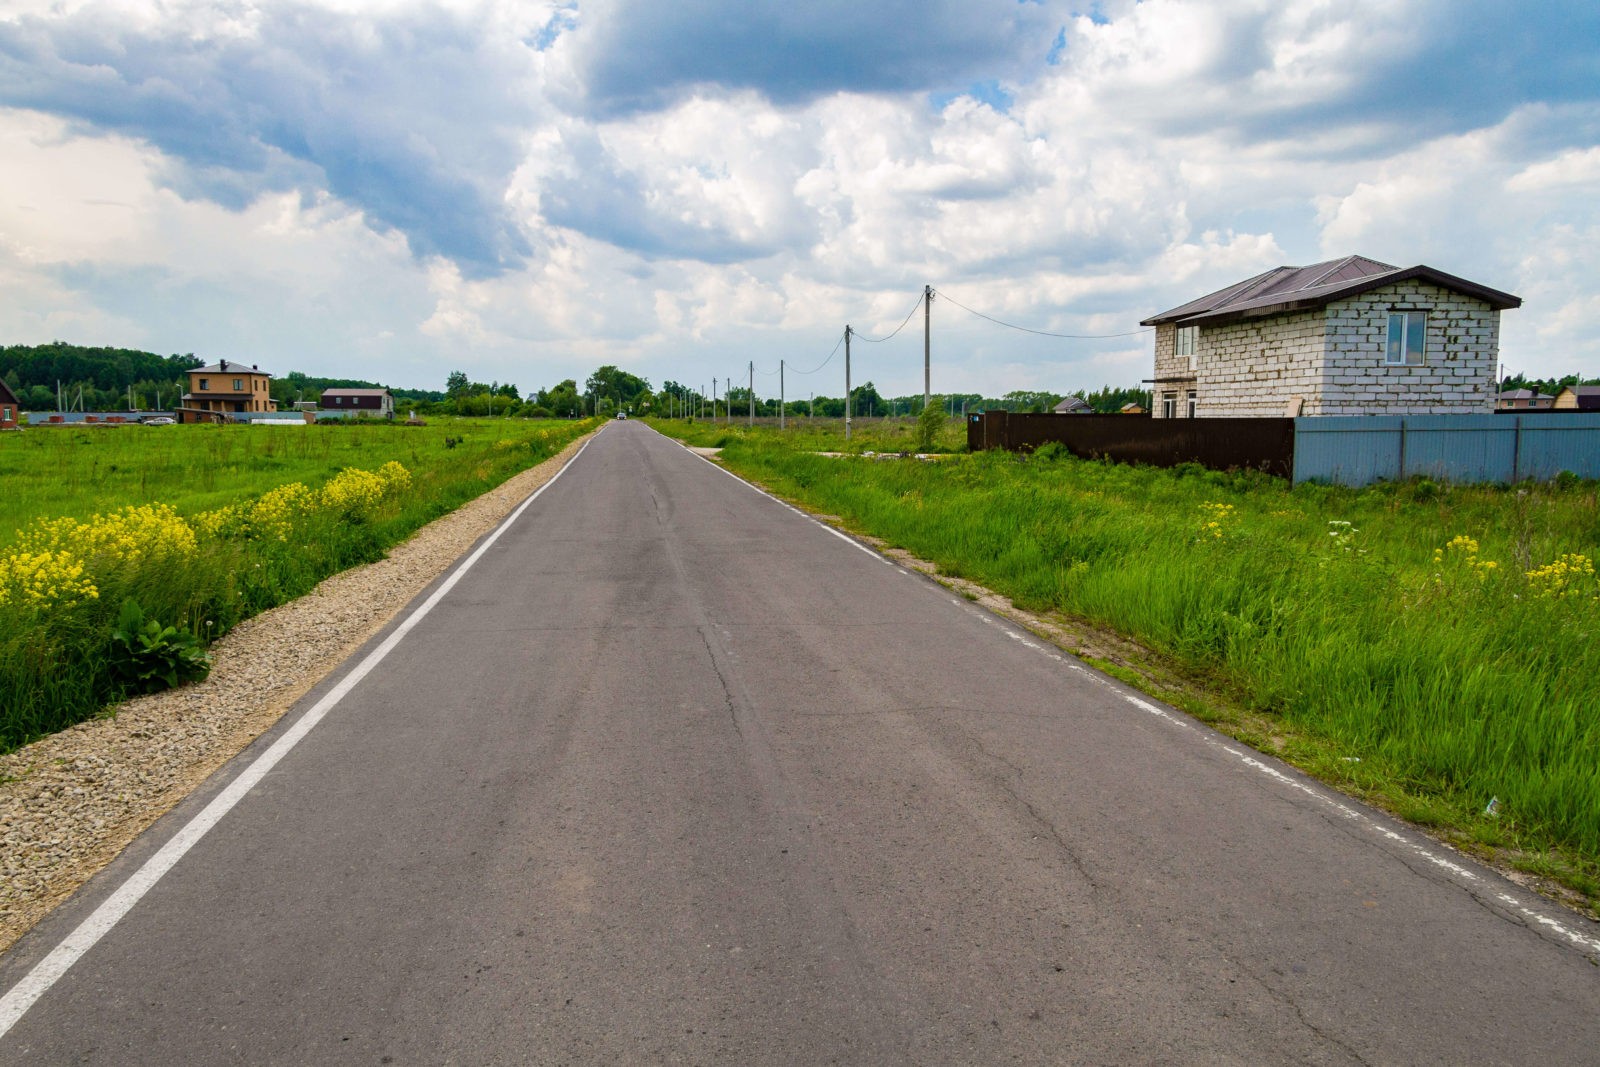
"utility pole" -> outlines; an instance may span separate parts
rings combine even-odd
[[[749,361],[748,365],[749,385],[750,390],[749,401],[749,413],[747,426],[753,429],[754,409],[753,372],[753,361]]]
[[[713,379],[712,398],[713,403],[712,406],[711,421],[714,423],[717,417],[716,396],[717,398],[717,385],[718,379],[714,375]]]
[[[924,407],[928,404],[931,397],[931,302],[933,295],[931,285],[925,285],[924,299],[925,321],[924,356],[925,385],[924,392]]]
[[[848,324],[845,329],[845,414],[845,439],[847,443],[850,439],[851,431],[851,371],[850,367],[851,351],[851,339],[852,329]]]
[[[780,402],[779,406],[780,426],[780,430],[785,429],[785,410],[786,404],[784,382],[784,373],[785,365],[784,361],[780,358]]]

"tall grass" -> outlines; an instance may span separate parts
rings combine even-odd
[[[723,462],[780,492],[1011,597],[1022,607],[1065,612],[1130,636],[1249,709],[1274,717],[1310,742],[1310,761],[1358,784],[1425,801],[1419,810],[1445,813],[1491,844],[1504,832],[1523,843],[1572,849],[1592,871],[1600,855],[1600,587],[1592,568],[1600,538],[1596,484],[1453,488],[1424,481],[1351,490],[1185,467],[1167,471],[1076,460],[1048,447],[1033,457],[994,452],[928,462],[824,458],[759,433],[727,440]]]
[[[778,437],[800,450],[859,454],[865,452],[890,453],[913,452],[954,453],[967,451],[966,422],[960,417],[943,419],[931,447],[922,448],[919,441],[918,418],[911,416],[856,417],[852,419],[850,439],[846,441],[843,418],[824,418],[790,417],[780,432],[776,417],[756,418],[753,430],[736,412],[733,419],[649,420],[665,433],[693,438],[696,445],[718,447],[755,435],[766,438]]]
[[[496,423],[457,422],[430,428],[380,426],[294,429],[251,427],[132,427],[92,432],[82,441],[71,431],[38,431],[0,446],[4,462],[28,472],[18,485],[16,512],[34,519],[0,533],[0,751],[79,722],[124,695],[111,636],[124,600],[135,600],[148,618],[188,631],[208,643],[250,616],[303,594],[331,574],[376,559],[419,527],[555,453],[595,424],[588,420]],[[103,483],[117,474],[126,493],[136,479],[145,488],[119,500]],[[66,496],[40,472],[53,471],[80,492]],[[146,489],[168,498],[147,506]],[[53,504],[55,515],[37,515]]]

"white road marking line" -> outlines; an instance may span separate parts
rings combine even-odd
[[[893,561],[837,529],[808,514],[739,476],[733,472],[713,462],[709,458],[690,451],[692,455],[741,484],[824,530],[870,556],[877,561],[893,567]]]
[[[0,1036],[4,1036],[41,996],[124,917],[151,888],[245,796],[419,623],[534,501],[566,472],[588,447],[591,439],[549,480],[526,499],[448,576],[435,592],[331,690],[286,731],[102,903],[99,907],[0,999]]]
[[[988,613],[957,600],[951,601],[986,625],[996,626],[1023,645],[1084,674],[1128,703],[1162,720],[1172,726],[1196,736],[1206,744],[1228,754],[1241,764],[1311,798],[1387,841],[1475,886],[1489,887],[1479,874],[1446,856],[1383,825],[1375,819],[1326,791],[1281,771],[1249,752],[1235,746],[1211,729],[1196,725],[1180,715],[1125,690],[1104,674],[1073,663],[1020,634]],[[1495,899],[1521,917],[1560,936],[1578,948],[1600,955],[1600,938],[1592,937],[1535,909],[1509,893],[1495,892]]]
[[[1409,839],[1327,793],[1289,775],[1224,741],[1222,736],[1123,689],[1103,673],[1088,668],[1028,638],[987,611],[953,597],[950,602],[986,625],[996,626],[1009,637],[1076,672],[1081,673],[1134,706],[1232,756],[1239,763],[1305,795],[1420,858],[1477,886],[1485,883],[1478,874],[1423,845]],[[1591,937],[1534,909],[1510,894],[1495,893],[1496,900],[1528,921],[1561,936],[1578,947],[1600,956],[1600,938]],[[705,457],[698,456],[710,466],[892,567],[893,561],[829,525],[778,498]]]

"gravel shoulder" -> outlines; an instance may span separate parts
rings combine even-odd
[[[578,439],[557,455],[423,528],[380,561],[328,578],[307,596],[246,621],[211,647],[215,665],[206,681],[129,701],[109,713],[0,757],[0,952],[7,948],[110,861],[149,826],[282,717],[299,698],[379,630],[531,493],[555,476],[592,434]]]

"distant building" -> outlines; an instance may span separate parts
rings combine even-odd
[[[1521,298],[1421,265],[1402,269],[1357,255],[1304,267],[1278,267],[1148,319],[1141,324],[1155,327],[1154,417],[1489,413],[1494,406],[1500,311],[1521,306]]]
[[[0,429],[16,429],[20,420],[21,405],[19,400],[13,391],[4,381],[0,379]]]
[[[233,415],[247,415],[254,412],[274,412],[278,409],[270,394],[271,375],[253,365],[249,367],[222,359],[218,364],[188,371],[189,391],[183,395],[177,412],[180,422],[228,421]]]
[[[1068,396],[1055,405],[1053,411],[1057,414],[1093,414],[1093,407],[1080,397],[1074,396]]]
[[[394,400],[388,389],[339,388],[323,390],[319,404],[323,410],[387,418],[394,418]]]
[[[1590,385],[1566,386],[1557,394],[1551,406],[1552,410],[1600,410],[1600,386]]]
[[[1135,402],[1130,402],[1122,406],[1119,410],[1120,413],[1126,415],[1146,415],[1148,412],[1143,406]]]
[[[1496,399],[1495,410],[1548,410],[1554,405],[1556,397],[1526,389],[1500,391]]]

